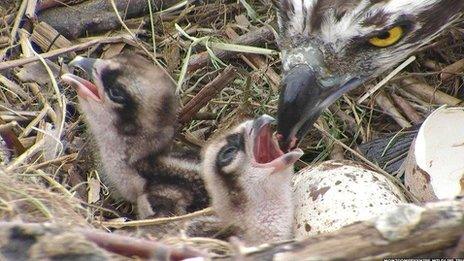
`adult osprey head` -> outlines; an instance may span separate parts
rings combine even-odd
[[[413,52],[433,39],[445,28],[461,16],[464,6],[464,1],[458,0],[280,0],[279,5],[280,47],[282,52],[283,78],[278,110],[278,131],[281,147],[285,151],[297,145],[323,110],[336,100],[344,93],[358,86],[370,78],[377,76],[405,58]]]

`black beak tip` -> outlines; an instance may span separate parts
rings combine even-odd
[[[282,152],[286,153],[290,151],[290,147],[289,142],[285,141],[279,141],[279,146],[282,151]]]
[[[280,149],[285,153],[289,152],[290,151],[295,148],[299,142],[297,138],[296,137],[288,136],[284,136],[283,134],[279,133],[278,132],[276,136],[279,144]]]
[[[314,71],[306,65],[299,65],[286,72],[282,82],[282,90],[280,94],[277,115],[277,130],[280,138],[279,143],[282,150],[286,152],[297,147],[302,137],[306,132],[306,123],[318,108],[320,102],[323,97],[322,88],[318,80]]]
[[[278,125],[277,137],[279,141],[279,145],[283,151],[287,152],[291,150],[296,148],[305,136],[310,130],[317,119],[321,113],[321,109],[316,106],[306,111],[306,115],[297,123],[294,121],[290,121],[291,124],[285,120],[281,120],[281,125]]]

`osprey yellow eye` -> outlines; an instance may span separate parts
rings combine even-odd
[[[398,26],[396,26],[389,29],[389,30],[369,39],[369,43],[377,47],[386,47],[390,46],[394,44],[400,40],[404,32],[402,27]]]

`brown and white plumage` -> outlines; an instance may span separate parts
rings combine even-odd
[[[291,181],[293,170],[293,163],[302,155],[302,151],[297,149],[285,154],[280,151],[277,142],[273,139],[269,124],[274,120],[269,116],[265,115],[254,120],[246,121],[235,128],[210,140],[203,150],[203,159],[202,174],[212,201],[212,206],[219,217],[225,224],[232,224],[239,228],[246,244],[251,245],[272,241],[288,239],[292,237],[293,213]]]
[[[87,80],[72,74],[63,74],[62,79],[76,87],[78,94],[80,107],[97,144],[100,159],[103,165],[105,181],[123,198],[137,205],[139,217],[178,215],[193,211],[207,206],[208,199],[199,172],[199,158],[184,157],[172,151],[173,141],[177,126],[177,100],[174,93],[174,85],[162,69],[155,66],[139,55],[125,54],[108,60],[77,57],[69,65],[82,69],[88,75]]]
[[[284,150],[296,146],[323,110],[343,94],[391,68],[415,51],[428,43],[462,15],[464,8],[464,1],[453,0],[320,0],[275,0],[278,2],[280,31],[279,44],[282,51],[283,77],[282,88],[278,109],[278,131],[281,135],[281,144]]]

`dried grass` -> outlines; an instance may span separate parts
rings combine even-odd
[[[87,219],[88,215],[87,210],[82,206],[81,202],[77,199],[68,191],[63,190],[61,185],[44,173],[36,174],[10,174],[4,171],[0,171],[0,220],[5,221],[40,222],[47,222],[58,223],[67,226],[88,226],[89,224]]]

